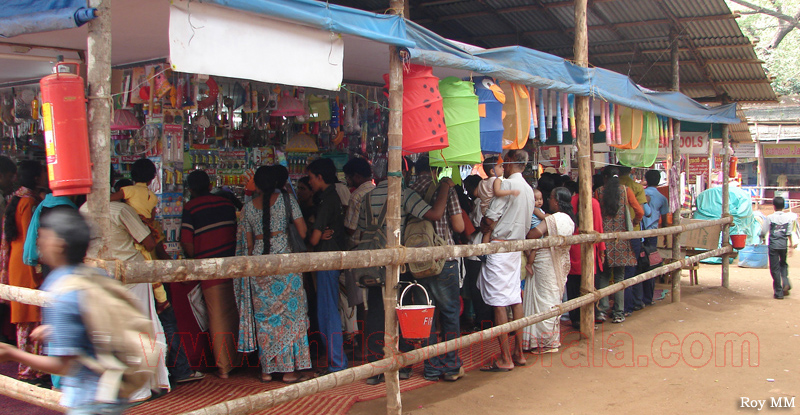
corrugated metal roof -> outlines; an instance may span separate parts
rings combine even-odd
[[[745,37],[724,0],[594,0],[590,2],[587,18],[589,29],[589,64],[630,75],[633,80],[651,89],[662,90],[670,88],[672,80],[670,63],[671,27],[678,31],[681,68],[681,92],[702,102],[721,102],[724,96],[731,102],[775,102],[777,97],[749,39]],[[410,19],[446,37],[487,48],[515,45],[525,46],[569,59],[573,54],[574,28],[574,1],[568,0],[418,0],[411,5]],[[385,0],[335,0],[330,2],[382,13],[387,5]]]
[[[796,95],[790,96],[782,96],[778,103],[754,103],[743,106],[742,110],[746,116],[749,124],[749,130],[755,141],[770,141],[793,140],[800,140],[800,96]]]
[[[670,66],[658,67],[669,62],[670,30],[673,25],[680,35],[681,78],[686,87],[682,92],[693,98],[709,101],[720,100],[724,94],[731,101],[776,101],[776,96],[748,38],[743,35],[734,16],[723,0],[595,0],[590,3],[588,16],[591,64],[626,73],[630,72],[636,81],[637,74],[648,88],[667,89],[671,83]],[[411,6],[411,19],[442,35],[461,41],[489,48],[518,44],[567,58],[572,58],[574,27],[574,1],[567,0],[419,0]],[[339,0],[334,3],[375,11],[386,7],[386,0]]]

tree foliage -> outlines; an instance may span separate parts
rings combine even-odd
[[[739,12],[742,16],[738,21],[743,33],[755,43],[755,50],[760,59],[765,60],[765,68],[770,76],[775,77],[773,85],[777,93],[785,95],[800,93],[800,0],[726,0],[732,10]]]

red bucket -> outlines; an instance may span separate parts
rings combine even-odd
[[[730,237],[733,248],[738,249],[742,249],[745,247],[746,243],[747,235],[730,235]]]
[[[423,286],[415,283],[412,283],[405,288],[402,293],[396,309],[399,324],[402,336],[409,339],[427,339],[430,335],[434,314],[435,306],[433,306],[427,292]],[[412,286],[418,286],[425,292],[427,305],[402,305],[403,298],[406,293]]]

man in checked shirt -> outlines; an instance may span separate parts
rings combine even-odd
[[[431,334],[430,345],[439,341],[448,341],[460,336],[460,316],[459,265],[457,258],[448,258],[440,275],[418,280],[433,298],[434,303],[439,312],[440,331],[441,339],[437,334],[434,327]],[[463,232],[465,226],[457,194],[451,186],[448,193],[445,213],[440,219],[434,222],[435,231],[449,245],[453,245],[453,232],[459,233]],[[464,370],[457,352],[453,351],[440,356],[434,357],[425,361],[424,378],[430,381],[437,381],[440,377],[447,381],[455,381],[464,376]],[[408,187],[421,195],[426,195],[430,186],[435,186],[429,162],[429,156],[425,154],[419,158],[415,164],[417,177]]]

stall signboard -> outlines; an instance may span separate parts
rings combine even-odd
[[[697,132],[681,131],[680,140],[680,154],[701,155],[699,154],[708,155],[709,137],[709,132]],[[670,151],[670,146],[665,147],[659,146],[658,153],[658,159],[666,159],[667,155]]]
[[[757,157],[756,147],[756,143],[735,143],[734,146],[734,156],[740,159],[755,158]]]
[[[681,131],[680,140],[680,154],[701,154],[706,155],[708,154],[709,138],[708,132],[695,132]]]
[[[709,160],[707,156],[688,156],[687,163],[687,172],[689,177],[691,177],[707,175],[709,167]]]
[[[762,148],[763,156],[766,158],[789,158],[796,157],[800,156],[800,143],[783,143],[781,144],[764,144]]]

